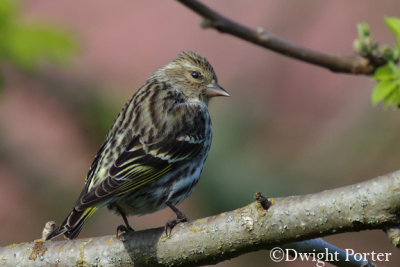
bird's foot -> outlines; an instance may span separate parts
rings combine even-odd
[[[183,217],[185,218],[178,218],[174,220],[169,220],[165,225],[165,233],[168,238],[171,234],[173,228],[178,224],[183,222],[187,222],[191,221],[190,219],[185,216]]]
[[[116,237],[118,238],[122,237],[122,236],[135,231],[132,227],[123,225],[119,225],[117,228],[117,230]]]
[[[177,215],[177,219],[168,221],[165,226],[165,232],[167,237],[171,235],[172,229],[178,224],[182,222],[187,222],[191,221],[185,214],[175,207],[172,203],[168,202],[166,202],[166,205]],[[168,235],[168,231],[169,229],[169,233]]]

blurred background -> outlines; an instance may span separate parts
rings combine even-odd
[[[338,74],[285,57],[230,36],[199,28],[201,18],[175,1],[91,0],[78,2],[62,0],[31,0],[19,1],[1,0],[0,12],[0,140],[0,246],[40,238],[45,221],[54,220],[59,224],[71,210],[83,186],[85,177],[92,160],[119,110],[155,69],[165,64],[183,50],[192,50],[206,57],[214,67],[222,85],[232,97],[214,99],[210,106],[214,129],[213,145],[199,184],[193,194],[179,206],[190,218],[203,217],[239,207],[253,201],[253,194],[258,191],[269,197],[305,194],[355,183],[400,169],[400,111],[371,105],[370,97],[374,83],[370,77]],[[357,35],[356,24],[367,21],[376,40],[383,44],[395,45],[395,39],[384,25],[383,16],[400,16],[400,2],[395,0],[377,2],[372,0],[346,2],[312,0],[294,1],[256,0],[250,1],[221,0],[204,2],[232,19],[254,28],[260,26],[278,36],[315,50],[347,55],[352,54],[352,44]],[[381,230],[333,235],[325,239],[342,248],[352,248],[359,252],[390,252],[394,254],[384,266],[398,266],[400,257]],[[122,219],[102,208],[87,222],[79,237],[86,237],[113,234]],[[258,251],[224,262],[218,266],[241,266],[249,263],[253,266],[311,266],[300,262],[277,264],[270,261],[268,251]],[[141,217],[129,217],[134,229],[158,227],[175,216],[170,210]]]

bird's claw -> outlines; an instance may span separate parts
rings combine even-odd
[[[124,225],[119,225],[117,228],[117,230],[116,237],[119,238],[124,235],[135,231],[132,227],[128,226],[128,227]]]
[[[186,217],[186,216],[183,218],[178,218],[174,220],[169,220],[165,225],[165,233],[167,237],[171,236],[172,229],[178,224],[183,222],[187,222],[192,221]],[[169,230],[169,235],[168,233]]]

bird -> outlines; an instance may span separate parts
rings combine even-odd
[[[124,224],[117,227],[117,233],[134,231],[128,220],[127,216],[148,214],[169,207],[178,217],[165,223],[165,231],[170,230],[177,224],[188,220],[185,214],[175,206],[187,198],[197,184],[210,148],[212,139],[212,126],[208,108],[210,98],[230,95],[220,86],[213,68],[207,59],[191,51],[182,51],[177,57],[155,71],[133,95],[118,115],[106,136],[103,144],[94,158],[85,180],[85,184],[74,207],[62,224],[50,233],[45,240],[49,240],[61,235],[68,239],[76,238],[87,220],[95,211],[105,206],[122,217]]]

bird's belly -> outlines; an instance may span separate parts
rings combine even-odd
[[[129,215],[143,215],[157,211],[166,207],[166,203],[167,201],[174,205],[178,204],[186,198],[193,190],[199,179],[203,166],[204,162],[201,161],[196,164],[188,164],[155,181],[150,183],[135,191],[123,196],[119,199],[109,205],[109,208],[116,210],[116,206],[126,214]]]

